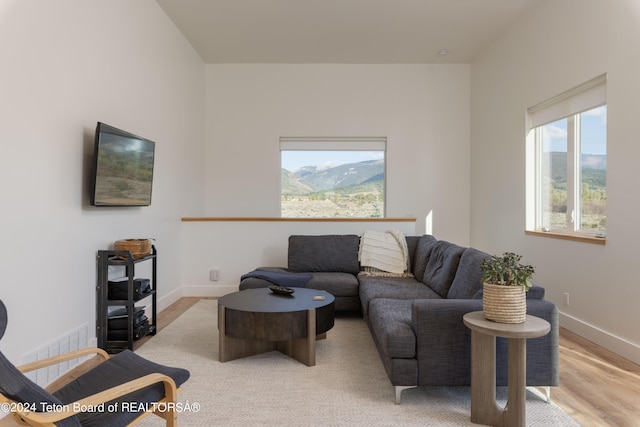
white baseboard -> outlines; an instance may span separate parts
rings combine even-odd
[[[157,304],[158,304],[157,311],[159,312],[165,309],[177,301],[182,297],[220,297],[230,293],[238,291],[238,286],[233,286],[184,286],[169,293],[158,299]]]
[[[220,297],[232,292],[238,291],[237,285],[235,286],[184,286],[158,299],[158,304],[157,311],[159,312],[165,309],[182,297]]]
[[[182,288],[179,288],[162,297],[163,298],[158,298],[157,302],[157,306],[156,310],[159,312],[165,309],[180,299],[183,295]]]
[[[230,293],[238,291],[238,285],[233,286],[231,285],[229,286],[184,286],[181,288],[183,297],[220,297]]]
[[[560,326],[561,326],[621,356],[637,364],[640,364],[640,346],[637,345],[625,339],[612,334],[564,313],[559,312]]]

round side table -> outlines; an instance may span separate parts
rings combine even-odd
[[[494,322],[485,319],[482,311],[466,313],[463,317],[464,324],[471,330],[471,421],[475,423],[506,427],[525,426],[526,382],[526,339],[541,337],[550,332],[550,324],[545,320],[528,314],[524,323],[516,324],[507,324]],[[508,400],[505,409],[500,408],[495,400],[496,392],[496,337],[503,337],[508,339]]]

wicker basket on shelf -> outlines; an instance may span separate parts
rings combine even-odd
[[[134,259],[140,259],[150,255],[152,251],[152,247],[151,240],[147,239],[123,239],[115,241],[114,247],[116,251],[129,251]]]

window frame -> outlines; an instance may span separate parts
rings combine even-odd
[[[581,117],[582,113],[607,105],[606,98],[606,73],[548,100],[527,109],[526,162],[526,234],[601,243],[605,243],[606,227],[602,230],[582,229],[582,206]],[[543,148],[542,127],[563,119],[567,119],[567,199],[566,228],[562,229],[545,228],[544,223],[544,197]]]

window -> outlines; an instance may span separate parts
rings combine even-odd
[[[527,188],[527,230],[554,232],[604,237],[606,229],[606,127],[607,123],[606,88],[606,76],[603,75],[528,110],[529,128],[527,155],[528,177]]]
[[[301,138],[281,137],[280,141],[281,161],[281,216],[291,218],[309,217],[318,218],[338,217],[343,218],[381,218],[385,216],[385,168],[386,137],[319,138],[311,137]]]

